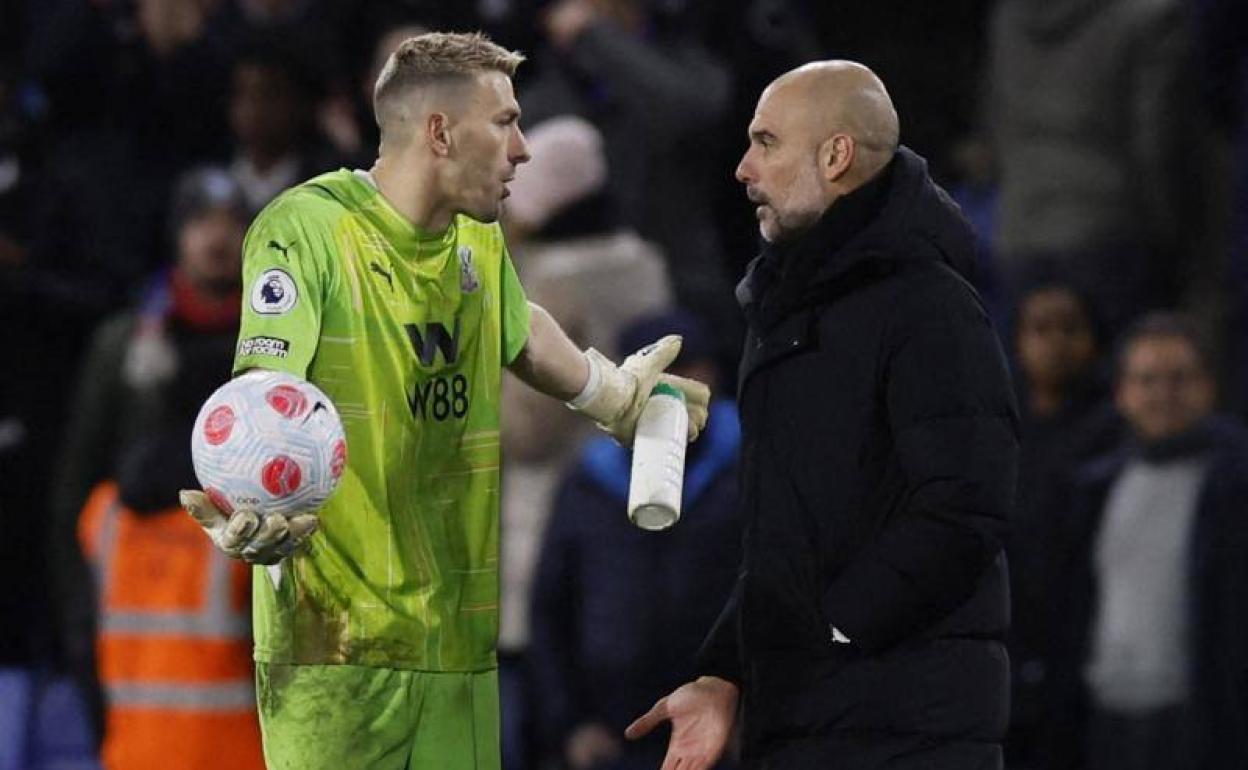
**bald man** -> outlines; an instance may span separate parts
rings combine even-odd
[[[670,720],[673,729],[663,770],[700,770],[714,765],[737,726],[745,767],[787,770],[809,768],[923,770],[999,768],[1007,699],[1007,655],[1001,640],[1007,625],[1006,567],[1000,543],[1014,489],[1018,421],[1003,354],[978,295],[964,276],[972,260],[974,233],[950,199],[929,177],[924,160],[899,144],[899,119],[884,85],[868,68],[849,61],[808,64],[777,79],[763,92],[749,127],[749,146],[735,173],[756,206],[763,247],[736,291],[749,325],[738,388],[743,432],[742,477],[744,556],[735,590],[699,654],[698,678],[662,699],[627,730],[635,738]]]

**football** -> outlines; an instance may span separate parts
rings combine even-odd
[[[290,516],[320,508],[334,491],[346,467],[347,446],[340,416],[329,398],[317,387],[290,374],[255,370],[233,379],[214,392],[200,409],[192,434],[192,455],[194,470],[203,490],[218,508],[228,515],[241,507]]]

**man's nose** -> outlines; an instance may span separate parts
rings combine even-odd
[[[748,152],[741,160],[735,170],[734,175],[737,181],[744,184],[750,184],[753,180],[753,175],[748,165]]]
[[[516,128],[512,151],[509,159],[515,166],[529,161],[531,157],[528,144],[522,132],[518,127]]]

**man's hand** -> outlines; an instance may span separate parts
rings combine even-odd
[[[592,347],[584,353],[591,366],[590,383],[581,395],[569,402],[573,407],[587,415],[623,446],[631,448],[637,422],[655,384],[662,382],[677,388],[683,393],[689,418],[688,441],[695,441],[706,422],[710,391],[706,385],[698,381],[663,373],[680,352],[681,338],[677,335],[669,335],[631,355],[618,367]]]
[[[625,731],[626,738],[635,740],[647,734],[664,721],[672,721],[672,732],[667,752],[660,770],[705,770],[712,767],[722,755],[727,745],[735,719],[738,691],[737,686],[723,679],[705,676],[682,686],[660,700],[644,715],[632,723]]]
[[[302,514],[288,518],[281,515],[266,515],[256,511],[244,509],[238,510],[228,517],[214,505],[204,492],[196,490],[182,490],[179,495],[181,504],[205,531],[216,546],[228,556],[256,564],[269,565],[276,564],[299,548],[319,526],[319,517],[314,514]]]

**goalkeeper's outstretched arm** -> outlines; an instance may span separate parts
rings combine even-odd
[[[590,376],[590,366],[585,355],[571,340],[553,317],[542,307],[530,301],[529,336],[519,355],[509,366],[510,371],[535,390],[562,401],[569,401],[582,391]]]
[[[694,440],[705,424],[710,393],[708,387],[701,382],[663,373],[679,353],[682,338],[672,334],[634,353],[618,366],[593,348],[582,351],[571,341],[551,315],[540,306],[530,303],[530,331],[525,346],[509,368],[525,383],[543,393],[566,402],[570,407],[587,415],[622,445],[631,447],[636,423],[654,385],[661,381],[679,388],[684,394],[689,416],[689,441]]]

